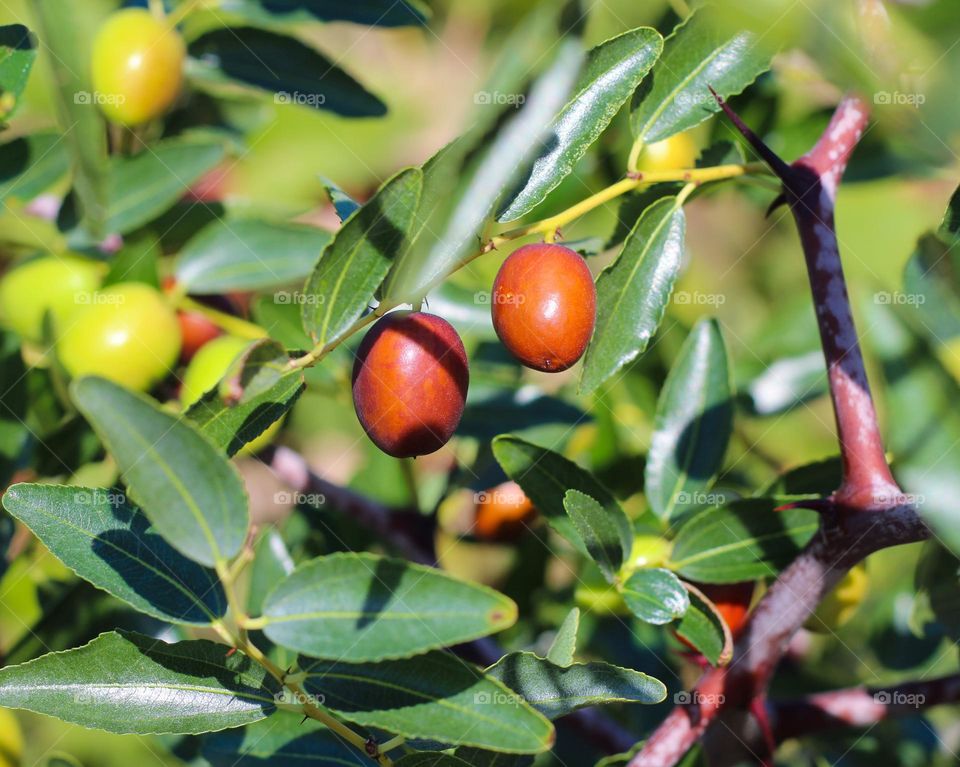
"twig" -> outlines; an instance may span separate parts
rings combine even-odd
[[[777,739],[782,740],[840,727],[866,727],[896,715],[913,715],[920,709],[947,703],[960,703],[960,673],[933,679],[915,681],[893,686],[877,688],[856,687],[813,694],[800,699],[768,702],[768,709]]]

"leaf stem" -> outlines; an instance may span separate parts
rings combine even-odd
[[[750,174],[768,172],[763,163],[747,163],[722,165],[712,167],[629,173],[627,177],[605,188],[565,210],[553,216],[527,226],[509,230],[500,234],[499,237],[507,240],[535,234],[548,234],[556,231],[568,223],[601,205],[640,187],[657,183],[672,182],[686,182],[695,186],[713,181],[726,180]]]
[[[529,225],[505,231],[493,237],[477,251],[462,260],[440,274],[421,291],[426,294],[453,274],[477,258],[512,240],[536,234],[542,234],[547,242],[553,242],[563,226],[605,203],[631,191],[647,185],[666,182],[687,182],[678,199],[679,205],[701,184],[716,181],[732,179],[750,174],[769,172],[764,163],[756,162],[741,164],[732,164],[708,167],[637,173],[632,172],[625,178],[603,189],[560,213]],[[290,361],[290,369],[303,369],[316,364],[350,337],[405,302],[393,300],[380,303],[375,310],[361,317],[337,338],[323,345],[319,345],[309,352]]]
[[[154,17],[160,20],[164,20],[166,17],[163,0],[148,0],[148,6],[151,13]]]
[[[379,745],[380,751],[384,753],[403,745],[406,741],[405,736],[399,735]]]

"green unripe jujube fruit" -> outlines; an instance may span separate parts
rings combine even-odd
[[[177,362],[181,343],[179,324],[174,311],[158,291],[143,283],[120,283],[93,294],[89,305],[73,317],[69,325],[59,337],[57,343],[58,358],[70,376],[99,375],[134,390],[147,391],[165,377]]]
[[[0,314],[4,324],[26,340],[38,343],[42,339],[44,314],[48,311],[52,313],[55,330],[62,330],[69,318],[88,303],[91,295],[99,286],[105,272],[105,264],[70,254],[59,256],[46,256],[29,261],[11,270],[0,281]]]

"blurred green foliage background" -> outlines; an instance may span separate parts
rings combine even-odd
[[[839,91],[854,86],[873,96],[899,90],[906,71],[923,99],[921,106],[878,103],[875,122],[839,191],[837,216],[842,253],[886,430],[892,428],[872,347],[877,341],[868,308],[879,292],[901,290],[903,268],[920,234],[936,226],[960,174],[956,84],[960,78],[960,8],[954,0],[886,4],[893,26],[875,35],[853,19],[852,3],[730,0],[726,4],[732,24],[754,24],[767,44],[782,48],[773,70],[736,103],[745,117],[788,160],[805,150],[824,124]],[[397,169],[422,162],[463,129],[483,81],[520,19],[537,3],[532,0],[431,0],[432,17],[426,28],[373,29],[347,24],[306,24],[298,33],[353,72],[390,107],[383,119],[352,119],[266,100],[237,99],[225,117],[242,135],[246,148],[222,177],[225,206],[334,224],[320,178],[329,178],[361,200]],[[676,289],[703,299],[672,305],[657,342],[630,374],[600,394],[592,420],[563,435],[567,455],[599,470],[627,498],[651,429],[657,384],[692,323],[701,315],[716,314],[722,323],[738,380],[746,381],[783,355],[817,350],[816,331],[797,234],[784,208],[765,218],[771,192],[761,186],[729,184],[701,196],[688,207],[688,266]],[[777,679],[783,690],[796,695],[804,685],[882,684],[917,672],[930,676],[957,668],[957,649],[944,635],[917,636],[907,624],[915,594],[909,577],[921,549],[886,551],[870,560],[871,592],[865,605],[837,638],[817,636],[801,664]],[[367,444],[349,407],[345,381],[318,370],[313,385],[298,403],[285,436],[331,479],[358,487],[391,506],[412,502],[398,465]],[[830,402],[822,396],[773,419],[738,416],[738,432],[720,485],[735,488],[763,483],[781,470],[836,454]],[[38,763],[50,749],[72,753],[85,765],[109,767],[179,763],[152,739],[95,733],[25,713],[26,765]],[[5,651],[18,644],[37,617],[50,583],[68,576],[51,556],[18,562],[0,583],[0,635]],[[597,147],[536,212],[537,219],[567,206],[615,180],[625,166],[631,138],[623,113]],[[589,46],[632,27],[649,24],[667,33],[678,17],[666,1],[604,0],[591,4],[584,37]],[[13,130],[27,131],[54,123],[48,62],[39,60]],[[636,669],[655,665],[615,622],[592,616],[583,632],[593,652],[632,657]],[[890,739],[907,744],[898,764],[928,764],[924,735],[901,739],[909,721],[877,727],[859,746],[883,761]],[[609,205],[578,221],[563,234],[569,239],[608,235],[616,225],[617,205]],[[525,598],[534,615],[513,637],[518,643],[535,639],[538,623],[556,622],[564,611],[549,595],[544,599]],[[494,253],[457,275],[454,282],[469,291],[487,290],[504,253]],[[855,736],[842,735],[794,750],[797,764],[814,764],[814,749],[831,765]],[[75,10],[77,35],[89,35],[117,2],[85,0]],[[450,456],[422,461],[422,507],[431,507],[431,477],[442,475]],[[693,132],[699,145],[738,138],[716,117]],[[0,6],[0,23],[31,23],[29,0],[8,0]],[[942,338],[937,351],[955,376],[960,370],[960,347]],[[634,623],[631,627],[654,650],[664,650],[664,634]],[[554,390],[559,381],[526,371],[523,379]],[[630,712],[636,732],[656,713]],[[524,40],[546,53],[555,40]],[[597,272],[610,257],[602,254],[592,264]]]

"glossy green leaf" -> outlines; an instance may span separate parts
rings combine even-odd
[[[518,610],[512,600],[488,588],[455,579],[435,569],[370,554],[337,553],[303,563],[267,596],[261,621],[266,635],[277,644],[313,657],[338,659],[349,663],[401,658],[484,636],[505,629],[515,622]]]
[[[111,160],[108,178],[108,232],[126,234],[151,221],[163,213],[188,192],[190,187],[224,158],[225,148],[223,142],[194,138],[172,138],[155,143],[146,151],[132,157],[116,156]]]
[[[563,499],[563,505],[588,553],[608,580],[613,582],[624,562],[629,559],[633,540],[632,530],[629,521],[619,508],[613,511],[588,495],[578,490],[572,489],[566,492]]]
[[[698,589],[685,582],[690,601],[689,607],[677,624],[676,633],[691,644],[714,666],[728,664],[733,657],[733,641],[729,628],[708,598]]]
[[[323,184],[329,198],[341,223],[345,222],[361,205],[347,194],[337,185],[332,181],[326,178],[320,178]]]
[[[302,371],[293,369],[289,366],[290,358],[284,347],[272,339],[264,338],[255,341],[241,352],[231,364],[227,372],[218,384],[218,391],[220,396],[228,406],[249,405],[276,390],[281,391],[286,387],[303,381]]]
[[[320,256],[305,284],[302,318],[305,331],[319,344],[326,344],[337,338],[353,324],[369,306],[377,288],[386,276],[410,229],[422,190],[423,177],[421,169],[413,168],[401,172],[386,182],[372,199],[352,214]]]
[[[633,614],[642,621],[657,625],[665,624],[683,616],[689,608],[690,600],[687,591],[680,580],[671,571],[660,568],[643,568],[634,572],[622,587],[621,592],[624,601]]]
[[[629,521],[614,497],[590,474],[562,456],[558,454],[512,435],[501,435],[493,440],[492,447],[495,458],[509,477],[519,484],[534,505],[557,531],[584,552],[588,553],[585,544],[564,507],[564,497],[568,490],[578,490],[598,502],[619,530],[629,530]]]
[[[217,0],[219,9],[234,16],[239,16],[255,24],[300,24],[310,21],[321,21],[328,22],[345,21],[370,26],[393,27],[423,24],[430,15],[429,9],[418,0],[365,0],[359,3],[332,0]],[[180,0],[181,4],[190,0]]]
[[[631,109],[631,123],[635,137],[646,143],[661,140],[698,124],[720,110],[709,90],[710,85],[723,98],[740,93],[760,74],[769,67],[769,55],[752,32],[743,30],[730,34],[730,24],[724,22],[721,10],[709,6],[698,10],[671,34],[665,42],[663,54],[649,77],[637,91]]]
[[[478,249],[480,237],[498,202],[548,133],[550,120],[567,98],[572,88],[583,57],[575,41],[563,41],[550,67],[536,80],[523,106],[504,122],[487,143],[474,131],[445,147],[424,166],[424,190],[408,246],[393,268],[384,286],[384,298],[402,302],[418,300],[441,279]]]
[[[109,632],[80,648],[46,655],[27,663],[0,669],[0,706],[22,708],[81,725],[123,734],[202,733],[243,725],[267,717],[275,708],[276,687],[263,668],[239,652],[228,656],[223,645],[205,640],[192,640],[171,644],[135,633]]]
[[[778,359],[765,366],[761,373],[739,388],[743,393],[743,403],[749,413],[760,416],[774,416],[788,412],[811,400],[824,395],[828,392],[827,376],[823,353],[819,350]]]
[[[61,134],[40,132],[10,140],[0,145],[0,202],[11,198],[28,201],[45,191],[65,176],[70,166],[70,157],[67,144]]]
[[[665,197],[646,209],[630,232],[616,261],[604,270],[597,278],[597,322],[592,341],[587,349],[580,385],[581,391],[591,392],[644,352],[661,321],[668,304],[680,269],[684,251],[685,216],[675,197]]]
[[[81,577],[145,613],[176,623],[208,624],[226,613],[226,598],[216,574],[181,555],[152,529],[145,515],[127,502],[121,490],[116,490],[48,485],[17,484],[3,495],[4,508],[28,527],[50,551]]]
[[[276,528],[271,527],[264,531],[255,544],[253,561],[250,567],[250,576],[247,598],[248,612],[253,615],[261,614],[266,596],[273,587],[291,573],[296,567],[290,552],[282,536]]]
[[[924,618],[928,618],[933,621],[955,642],[960,640],[960,562],[955,555],[934,539],[923,544],[914,576],[914,585],[917,596],[911,618],[911,627],[919,637],[927,633]],[[921,625],[915,625],[919,617]],[[927,611],[925,616],[923,610]]]
[[[952,194],[938,230],[938,234],[944,239],[949,242],[960,239],[960,186]]]
[[[207,226],[186,244],[177,259],[174,274],[184,291],[194,295],[217,294],[233,291],[256,291],[283,287],[302,282],[310,272],[319,255],[332,239],[330,232],[311,226],[252,219],[218,219]],[[300,295],[287,293],[290,301],[298,299]],[[277,295],[275,300],[284,300],[285,296]]]
[[[933,341],[942,342],[960,335],[960,252],[955,237],[945,225],[941,230],[941,235],[927,234],[920,239],[913,254],[907,262],[904,271],[904,290],[902,296],[915,305]],[[893,294],[887,292],[877,292],[874,300],[892,301]]]
[[[0,27],[0,94],[3,98],[0,102],[0,119],[7,120],[14,114],[19,106],[20,98],[26,85],[37,54],[37,41],[28,28],[19,23]]]
[[[293,294],[279,293],[275,295],[263,295],[253,300],[251,307],[253,321],[266,331],[268,336],[280,342],[289,350],[307,350],[313,347],[312,342],[303,330],[301,318],[301,305],[292,301]],[[314,367],[314,371],[319,369]]]
[[[352,77],[322,54],[293,37],[251,27],[214,28],[190,43],[188,49],[190,59],[187,69],[188,76],[197,87],[222,88],[272,92],[276,104],[293,104],[334,112],[347,117],[376,117],[386,113],[386,106]]]
[[[349,721],[364,727],[381,729],[411,738],[431,739],[447,744],[468,745],[517,753],[535,753],[545,750],[552,744],[554,733],[550,723],[500,683],[450,653],[435,651],[408,659],[368,664],[351,664],[334,661],[301,661],[300,667],[307,676],[304,685],[307,692],[317,696],[324,706]]]
[[[765,499],[745,499],[696,514],[681,527],[675,539],[669,566],[685,578],[704,583],[732,583],[772,576],[792,561],[817,530],[819,519],[817,512],[805,509],[794,509],[776,512],[777,502]]]
[[[351,764],[360,767],[368,763],[352,747],[315,720],[291,713],[277,712],[265,719],[243,727],[226,730],[203,737],[201,752],[204,759],[213,767],[344,767]]]
[[[642,27],[624,33],[602,43],[589,51],[584,69],[572,97],[553,119],[551,132],[542,143],[543,148],[529,169],[519,188],[498,215],[498,221],[511,221],[520,217],[540,203],[574,168],[577,162],[604,130],[656,61],[663,47],[663,39],[657,31],[648,27]]]
[[[97,14],[77,14],[74,0],[38,0],[33,4],[38,36],[43,42],[56,85],[55,104],[64,142],[69,150],[73,172],[73,188],[80,202],[83,229],[95,240],[105,237],[107,232],[108,187],[108,157],[105,122],[97,105],[92,102],[89,68],[92,55],[92,44],[100,19]],[[79,98],[83,93],[89,98]]]
[[[661,702],[666,697],[666,688],[659,680],[637,671],[601,662],[576,663],[564,668],[528,652],[509,653],[486,671],[488,675],[499,680],[552,721],[582,707],[612,703],[636,703],[653,704]]]
[[[553,664],[562,667],[570,666],[573,662],[575,656],[580,619],[580,609],[575,607],[567,615],[557,632],[546,655],[546,659]]]
[[[284,416],[293,406],[305,388],[302,374],[289,374],[279,378],[274,385],[240,404],[230,405],[221,397],[217,387],[207,392],[188,409],[185,415],[217,447],[231,457],[245,445],[258,437],[272,424]]]
[[[0,332],[0,482],[5,487],[12,476],[24,461],[31,434],[26,422],[30,397],[27,368],[22,356],[20,339],[13,332]]]
[[[666,519],[679,510],[704,504],[698,499],[720,470],[732,428],[732,401],[727,356],[719,325],[714,320],[703,320],[693,328],[671,369],[658,399],[654,430],[645,470],[645,490],[650,507],[659,518]]]
[[[87,376],[75,381],[71,388],[74,401],[100,436],[117,463],[132,499],[139,504],[158,532],[175,548],[188,557],[204,565],[212,566],[236,555],[245,541],[248,527],[247,497],[242,482],[236,470],[215,447],[186,422],[165,411],[151,398],[131,392],[105,379]]]
[[[110,261],[109,270],[101,285],[108,286],[128,282],[140,282],[160,290],[159,261],[163,255],[160,244],[152,232],[142,232],[124,239],[123,245]]]
[[[895,476],[922,516],[930,523],[940,540],[956,554],[960,555],[960,508],[957,503],[960,492],[960,412],[956,405],[960,397],[960,385],[941,365],[919,331],[910,326],[908,318],[916,320],[915,310],[898,313],[889,305],[873,303],[868,307],[868,326],[872,328],[870,336],[875,353],[879,357],[886,386],[886,400],[890,423],[887,445],[894,457],[893,467]]]

